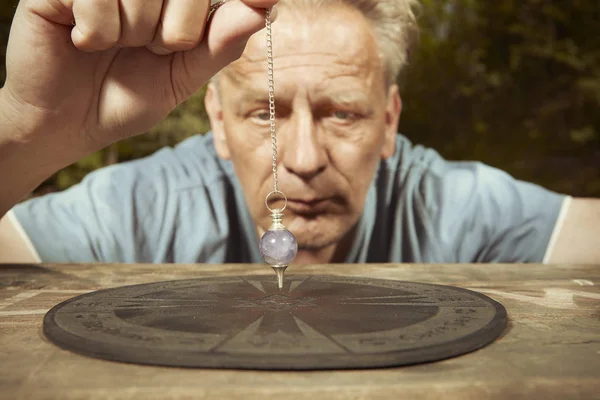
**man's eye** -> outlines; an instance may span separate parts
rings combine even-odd
[[[335,111],[332,115],[336,118],[342,120],[349,120],[354,119],[356,118],[356,114],[351,112],[345,111]]]
[[[270,115],[268,111],[257,111],[251,114],[252,117],[257,119],[261,121],[269,121],[270,119]]]

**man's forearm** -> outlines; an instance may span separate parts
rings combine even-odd
[[[53,173],[46,169],[35,160],[35,155],[27,147],[27,145],[15,143],[2,143],[0,147],[0,217],[4,216],[8,210],[9,210],[48,177]],[[1,127],[0,131],[4,131],[6,127]]]
[[[52,174],[69,163],[65,156],[64,152],[60,150],[58,142],[53,144],[51,135],[45,135],[41,132],[43,123],[33,112],[29,118],[27,111],[22,109],[7,97],[5,89],[0,92],[0,217],[6,214],[14,205],[20,201]]]
[[[559,221],[557,236],[549,261],[551,263],[580,264],[600,264],[600,199],[584,198],[574,198],[571,203],[563,221]]]

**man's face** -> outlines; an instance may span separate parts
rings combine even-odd
[[[370,27],[360,14],[350,9],[336,8],[326,12],[299,15],[283,9],[273,27],[273,42],[279,189],[289,198],[283,222],[297,237],[300,249],[310,251],[326,248],[339,242],[350,232],[362,213],[367,193],[380,160],[393,154],[400,104],[396,86],[387,89],[384,83],[384,75]],[[221,157],[232,160],[251,213],[260,231],[268,229],[271,222],[270,214],[264,204],[265,196],[273,190],[272,157],[272,144],[269,131],[269,116],[266,65],[266,49],[264,31],[250,39],[241,59],[230,66],[219,80],[220,88],[210,87],[206,99],[217,151]],[[283,207],[283,202],[276,196],[272,196],[271,208]]]

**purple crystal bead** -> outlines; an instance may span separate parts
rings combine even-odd
[[[262,237],[259,245],[261,254],[265,262],[271,265],[288,265],[296,256],[298,249],[298,245],[295,236],[288,230],[268,230]]]

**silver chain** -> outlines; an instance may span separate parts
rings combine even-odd
[[[278,192],[277,161],[277,140],[276,135],[275,112],[274,84],[273,71],[272,35],[271,30],[271,9],[267,9],[265,22],[266,34],[267,64],[268,91],[269,103],[270,125],[270,134],[272,145],[272,161],[273,183],[274,192]]]
[[[215,2],[210,6],[208,16],[210,18],[214,12],[215,11],[224,4],[224,3],[229,0],[220,0]]]
[[[274,192],[279,192],[278,187],[277,164],[277,143],[275,117],[276,117],[275,110],[274,85],[273,68],[272,36],[271,17],[272,9],[267,9],[265,21],[266,35],[267,63],[268,96],[269,104],[270,126],[270,134],[272,146],[272,161],[273,183]],[[210,6],[209,15],[211,15],[228,0],[220,0]]]

